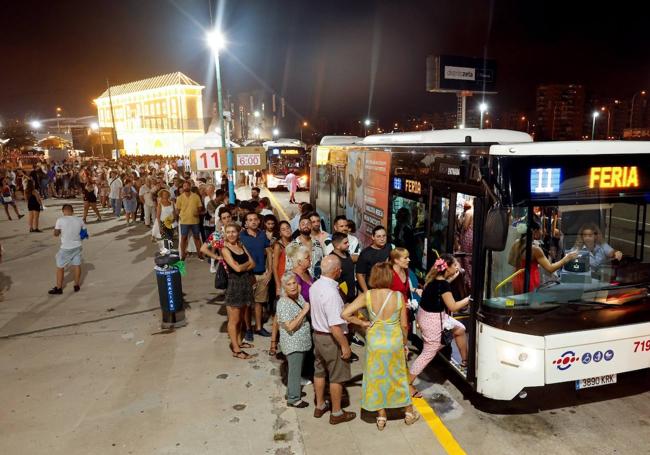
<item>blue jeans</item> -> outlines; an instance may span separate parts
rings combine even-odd
[[[288,361],[287,388],[287,402],[291,404],[298,403],[301,399],[301,378],[303,362],[306,353],[299,351],[291,353],[286,356]]]
[[[116,218],[120,216],[122,208],[122,200],[120,199],[110,199],[110,202],[114,213]]]

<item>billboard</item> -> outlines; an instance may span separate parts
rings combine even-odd
[[[426,62],[426,90],[430,92],[449,93],[465,92],[484,93],[492,94],[496,93],[496,60],[458,56],[442,55],[438,56],[428,56]]]
[[[389,177],[391,157],[390,153],[381,151],[371,152],[351,151],[348,155],[348,186],[346,210],[346,217],[355,222],[357,229],[357,236],[363,245],[368,245],[372,242],[371,237],[373,228],[379,224],[387,228],[388,216]]]

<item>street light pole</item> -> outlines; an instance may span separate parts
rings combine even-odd
[[[596,120],[599,115],[599,114],[596,110],[592,115],[593,118],[592,123],[592,130],[591,139],[593,142],[595,133],[595,128]]]
[[[633,119],[634,107],[635,99],[638,94],[641,94],[643,97],[646,93],[645,89],[644,91],[643,89],[642,91],[634,93],[631,103],[630,120],[629,119],[630,125],[630,129],[633,128],[633,124],[632,123]]]
[[[235,195],[234,180],[234,162],[232,149],[226,141],[226,134],[222,93],[222,88],[220,72],[219,51],[224,45],[224,39],[222,35],[219,31],[215,30],[208,34],[207,39],[209,44],[213,51],[214,56],[217,85],[218,106],[218,110],[220,118],[220,125],[222,144],[222,148],[226,148],[227,162],[228,185],[229,203],[234,204],[236,199]]]
[[[483,129],[483,120],[484,114],[487,110],[487,105],[486,103],[482,103],[479,105],[480,115],[480,124],[479,129]]]

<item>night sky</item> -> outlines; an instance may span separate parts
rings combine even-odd
[[[640,89],[650,87],[650,35],[647,31],[650,2],[528,1],[524,0],[388,1],[312,1],[233,0],[223,3],[223,28],[230,44],[221,59],[224,87],[232,93],[265,86],[283,95],[297,114],[307,117],[350,118],[398,118],[406,114],[455,110],[455,96],[425,93],[425,59],[428,54],[486,55],[498,61],[498,95],[488,97],[489,104],[497,109],[533,110],[536,84],[545,83],[582,83],[595,94],[625,98]],[[0,117],[35,118],[53,117],[55,105],[64,107],[64,115],[78,116],[95,114],[91,100],[105,90],[107,77],[113,85],[179,70],[207,87],[204,97],[208,116],[215,83],[213,65],[202,36],[210,24],[210,1],[213,16],[217,14],[215,0],[68,0],[46,1],[3,1],[0,19]]]

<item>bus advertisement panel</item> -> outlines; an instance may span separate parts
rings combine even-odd
[[[366,245],[372,243],[371,237],[373,228],[379,224],[387,228],[388,215],[389,174],[390,170],[391,154],[387,152],[369,152],[351,151],[348,156],[348,187],[346,217],[355,222],[357,229],[357,235],[362,243]]]

